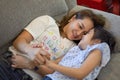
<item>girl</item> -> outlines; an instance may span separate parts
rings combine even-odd
[[[102,67],[106,67],[104,66],[109,62],[110,58],[110,50],[112,51],[115,45],[115,41],[112,35],[108,32],[102,28],[99,27],[91,30],[85,35],[83,37],[79,43],[78,46],[76,46],[70,49],[67,53],[60,61],[56,62],[51,61],[46,58],[46,65],[50,68],[54,70],[55,70],[55,72],[51,74],[49,74],[42,79],[45,80],[95,80],[95,79],[98,75]],[[108,49],[109,48],[111,49]],[[57,63],[59,64],[56,64]]]

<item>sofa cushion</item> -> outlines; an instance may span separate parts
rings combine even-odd
[[[13,40],[14,37],[18,35],[29,22],[35,18],[42,15],[47,15],[45,14],[52,16],[60,15],[61,14],[65,13],[68,9],[67,5],[66,4],[65,0],[28,0],[30,1],[26,0],[0,0],[0,50],[2,52],[1,50],[6,49],[2,46],[5,46],[7,49],[6,45],[8,45],[9,41]]]
[[[89,9],[96,13],[101,14],[105,17],[106,17],[106,23],[105,28],[115,36],[116,40],[115,52],[120,52],[120,16],[119,16],[109,13],[98,10],[85,7],[81,6],[77,6],[73,8],[70,12],[70,14],[71,14],[77,11],[84,9]]]
[[[65,0],[67,5],[68,5],[68,9],[70,10],[77,5],[77,1],[75,0]]]
[[[111,59],[107,66],[101,70],[99,77],[98,75],[98,80],[119,80],[120,78],[120,53],[114,53],[116,54],[112,54]]]

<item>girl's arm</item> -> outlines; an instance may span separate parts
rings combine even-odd
[[[36,72],[40,74],[41,76],[45,76],[46,74],[50,74],[54,72],[56,70],[54,70],[50,68],[46,65],[42,65],[38,66],[39,68]],[[58,64],[61,60],[63,56],[60,57],[55,60],[51,62],[55,63],[53,64]]]
[[[91,52],[80,68],[71,68],[62,66],[51,62],[47,60],[46,63],[47,66],[56,71],[61,72],[61,73],[71,77],[73,77],[81,80],[82,79],[90,73],[96,66],[100,65],[101,59],[101,54],[100,50],[96,49],[92,51]]]

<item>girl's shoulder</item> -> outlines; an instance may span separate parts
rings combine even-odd
[[[110,58],[110,49],[107,43],[103,42],[104,43],[100,43],[95,45],[90,49],[92,50],[97,49],[101,51],[102,57],[102,61],[101,59],[102,63],[101,61],[101,66],[107,66],[105,65],[109,62]]]
[[[110,51],[110,49],[107,43],[103,42],[104,43],[101,43],[90,46],[89,50],[98,49],[101,51],[108,50],[106,51]]]

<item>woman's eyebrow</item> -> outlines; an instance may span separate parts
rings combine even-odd
[[[85,27],[83,23],[81,21],[81,26],[82,24],[83,29],[85,29]]]

